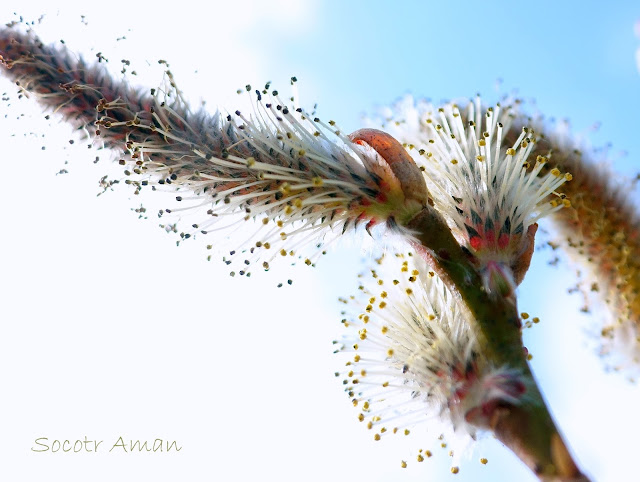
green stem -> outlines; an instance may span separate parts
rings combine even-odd
[[[527,393],[527,402],[520,405],[499,404],[480,427],[493,431],[497,438],[514,452],[542,481],[584,481],[588,480],[579,470],[573,461],[550,415],[528,365],[521,337],[521,321],[517,311],[517,306],[513,297],[491,296],[484,290],[482,280],[475,265],[473,255],[459,245],[443,218],[434,208],[427,206],[405,226],[413,232],[417,250],[430,264],[453,293],[458,295],[477,323],[478,337],[486,356],[497,366],[506,366],[520,370],[522,374],[532,380]]]

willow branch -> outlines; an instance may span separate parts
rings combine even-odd
[[[521,323],[515,304],[508,299],[490,296],[482,287],[482,281],[470,254],[461,248],[443,219],[433,208],[426,208],[406,226],[414,232],[418,251],[432,259],[432,265],[453,293],[457,293],[476,321],[484,351],[498,366],[505,365],[521,370],[524,375],[533,378],[527,362],[521,339]],[[491,412],[476,419],[480,426],[492,430],[500,440],[514,452],[542,480],[555,480],[559,481],[586,480],[571,457],[562,438],[549,413],[539,389],[534,385],[529,387],[529,402],[519,405],[499,404],[490,408]]]

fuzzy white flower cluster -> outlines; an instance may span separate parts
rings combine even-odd
[[[354,142],[339,130],[334,121],[325,122],[297,107],[293,98],[285,102],[268,83],[263,89],[245,89],[256,97],[252,115],[237,112],[227,115],[191,111],[167,69],[164,88],[142,92],[112,78],[102,64],[89,65],[62,46],[46,46],[32,33],[15,27],[0,30],[0,61],[5,75],[10,76],[23,91],[34,94],[43,106],[60,114],[67,122],[96,136],[105,147],[128,154],[121,159],[125,182],[134,186],[136,194],[150,188],[173,192],[180,206],[160,211],[161,216],[168,212],[183,214],[196,208],[205,217],[186,229],[170,220],[163,226],[185,238],[216,231],[218,236],[214,245],[228,247],[221,238],[237,238],[240,230],[244,242],[227,250],[225,258],[239,258],[244,273],[257,257],[263,261],[262,267],[268,270],[268,261],[276,256],[296,256],[295,248],[307,244],[316,246],[329,231],[339,235],[359,225],[370,229],[391,219],[406,220],[422,208],[421,203],[406,197],[401,183],[378,152],[362,141]],[[247,235],[247,223],[253,232]]]
[[[571,180],[571,175],[553,167],[549,156],[537,155],[535,159],[530,155],[541,137],[529,127],[515,133],[512,124],[517,114],[517,104],[484,107],[479,97],[465,103],[450,103],[437,107],[426,101],[416,101],[408,96],[383,113],[384,119],[370,119],[369,124],[380,124],[406,146],[418,165],[424,170],[427,185],[436,207],[445,217],[460,243],[477,257],[480,270],[485,270],[486,288],[491,291],[510,291],[521,281],[530,259],[537,219],[570,205],[570,200],[557,190],[566,182]],[[499,286],[506,281],[509,287]]]
[[[357,294],[342,300],[346,305],[342,321],[346,331],[338,353],[347,355],[346,365],[336,376],[342,377],[345,389],[353,404],[360,411],[358,418],[373,431],[375,440],[397,433],[408,433],[411,426],[439,417],[459,432],[475,437],[478,426],[488,426],[487,420],[499,403],[518,404],[526,400],[527,382],[517,371],[495,366],[485,357],[478,343],[467,314],[437,276],[417,257],[408,253],[382,256],[369,274],[361,276]]]

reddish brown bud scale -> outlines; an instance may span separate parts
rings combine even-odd
[[[429,196],[425,180],[422,173],[405,149],[394,137],[380,130],[369,128],[365,128],[356,131],[348,136],[354,143],[361,144],[367,144],[379,154],[385,161],[398,181],[406,198],[417,201],[424,205],[427,204]]]
[[[512,265],[513,275],[517,286],[522,282],[531,262],[535,247],[535,235],[539,225],[535,223],[528,227],[526,234],[526,246],[524,250]]]

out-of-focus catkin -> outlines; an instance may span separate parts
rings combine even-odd
[[[573,180],[562,187],[571,200],[571,208],[554,212],[551,218],[563,237],[561,242],[587,269],[585,287],[587,291],[594,293],[607,304],[611,316],[604,323],[601,332],[604,339],[603,352],[611,355],[614,368],[622,367],[631,361],[636,369],[640,360],[640,219],[632,200],[632,182],[620,179],[605,166],[593,162],[587,154],[571,145],[571,140],[552,131],[536,148],[541,152],[550,152],[555,164],[572,173]]]

